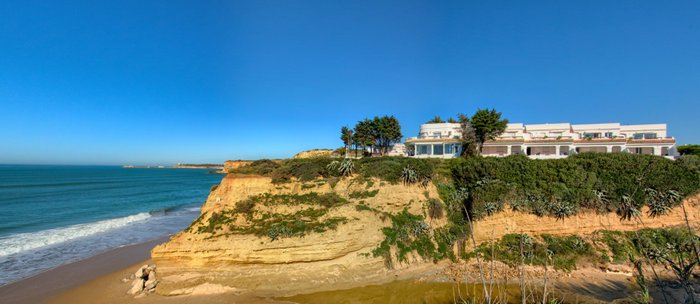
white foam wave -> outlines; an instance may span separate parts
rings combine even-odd
[[[0,239],[0,257],[6,256],[31,250],[51,245],[58,244],[79,238],[97,234],[103,232],[117,228],[123,227],[132,223],[145,220],[151,217],[148,213],[140,213],[134,215],[113,219],[99,221],[90,223],[80,224],[59,228],[45,230],[34,232],[11,235],[5,238]]]

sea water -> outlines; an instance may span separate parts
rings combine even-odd
[[[50,166],[0,165],[0,286],[70,262],[80,260],[117,247],[140,243],[175,233],[187,227],[199,214],[199,209],[205,200],[212,185],[218,184],[222,176],[217,174],[210,174],[208,169],[134,168],[124,168],[113,166]]]

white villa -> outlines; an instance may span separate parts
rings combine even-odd
[[[531,158],[543,159],[550,158],[561,158],[580,152],[623,152],[637,154],[657,155],[672,158],[676,156],[675,139],[667,136],[667,124],[622,125],[618,123],[586,124],[555,123],[551,124],[533,124],[509,123],[504,133],[495,140],[484,143],[482,155],[487,156],[503,156],[519,154],[524,154]],[[459,123],[427,123],[420,126],[419,136],[408,138],[405,142],[406,155],[413,157],[433,157],[450,158],[458,156],[461,152],[460,138],[461,134]]]

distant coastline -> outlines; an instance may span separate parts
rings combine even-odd
[[[178,164],[173,166],[153,165],[123,165],[122,168],[155,168],[159,169],[166,168],[189,169],[216,169],[223,170],[224,166],[217,164]]]

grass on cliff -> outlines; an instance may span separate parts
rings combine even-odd
[[[262,237],[268,237],[273,241],[281,238],[294,237],[301,237],[310,233],[321,233],[338,227],[338,225],[346,223],[348,219],[344,217],[332,216],[327,216],[330,209],[349,202],[335,193],[320,194],[312,192],[307,194],[295,195],[272,195],[268,193],[250,197],[237,203],[233,209],[214,211],[209,215],[208,220],[204,220],[205,214],[201,215],[186,231],[197,233],[204,233],[219,236],[230,234],[250,234]],[[290,214],[276,213],[256,210],[257,205],[270,206],[277,206],[281,205],[290,206],[305,205],[309,207]],[[239,225],[233,224],[239,217],[243,217],[247,220],[245,225]]]

